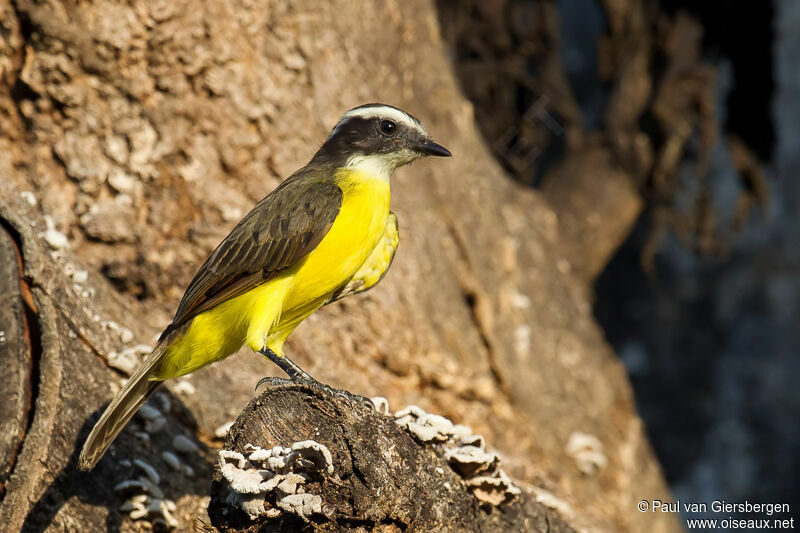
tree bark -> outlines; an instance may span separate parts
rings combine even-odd
[[[131,320],[123,327],[122,317],[127,316],[126,303],[118,299],[98,274],[85,272],[74,261],[54,261],[43,241],[31,226],[36,224],[36,213],[21,213],[0,202],[0,221],[3,249],[13,252],[13,269],[4,268],[0,283],[5,297],[4,308],[22,311],[10,314],[4,313],[0,329],[7,335],[23,329],[24,335],[6,338],[0,347],[0,363],[9,371],[3,379],[16,381],[2,391],[9,406],[15,408],[21,403],[21,410],[2,422],[11,428],[3,433],[3,438],[14,437],[13,446],[4,445],[3,468],[11,474],[4,476],[4,492],[0,507],[0,521],[6,531],[41,531],[60,528],[85,531],[102,531],[120,526],[123,517],[116,509],[124,495],[113,490],[117,482],[136,474],[131,464],[119,463],[120,455],[128,459],[143,455],[150,446],[168,447],[171,438],[194,427],[193,419],[174,396],[170,411],[164,410],[171,423],[149,443],[127,431],[110,450],[111,459],[90,474],[79,473],[76,468],[80,447],[105,403],[118,385],[120,375],[109,368],[107,360],[129,335],[143,335]],[[174,476],[165,480],[164,490],[180,488],[182,494],[206,494],[211,470],[207,454],[199,452],[183,458],[195,471],[194,476]],[[26,203],[19,202],[17,206],[25,210]]]
[[[18,1],[0,4],[3,41],[0,45],[0,191],[4,228],[14,228],[2,242],[4,290],[11,302],[0,326],[11,341],[0,344],[3,361],[18,369],[8,377],[14,403],[8,436],[2,438],[4,492],[0,506],[1,523],[30,530],[138,528],[127,510],[150,482],[149,504],[175,503],[173,510],[147,512],[137,520],[176,522],[185,530],[205,511],[217,429],[248,404],[257,378],[276,369],[247,352],[168,385],[145,415],[138,415],[94,473],[76,474],[75,455],[99,408],[112,397],[123,371],[166,324],[194,270],[238,219],[281,179],[306,162],[344,110],[369,101],[384,101],[412,111],[455,156],[451,161],[425,161],[398,172],[393,182],[393,209],[400,219],[401,243],[392,270],[377,289],[327,307],[302,324],[286,346],[295,361],[320,380],[362,395],[385,395],[394,407],[413,403],[478,430],[503,456],[506,471],[528,496],[557,508],[569,525],[601,531],[675,531],[675,518],[638,513],[638,500],[670,497],[636,414],[627,377],[592,318],[585,276],[570,266],[571,243],[546,199],[509,181],[486,150],[443,52],[433,4],[422,0],[398,3],[275,1],[257,6],[215,2],[75,3],[68,10],[60,3]],[[583,472],[567,444],[578,434],[595,436],[605,462]],[[22,253],[23,284],[7,262]],[[156,477],[135,458],[155,467]]]

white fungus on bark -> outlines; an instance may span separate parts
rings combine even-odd
[[[534,486],[532,489],[536,497],[536,501],[547,507],[556,511],[564,517],[574,517],[575,515],[574,511],[570,505],[547,490]]]
[[[38,202],[34,193],[30,191],[22,191],[20,194],[20,198],[22,198],[29,206],[34,207],[36,206]]]
[[[571,434],[566,445],[566,453],[572,457],[581,473],[585,475],[593,475],[606,466],[608,462],[607,457],[603,454],[602,444],[598,438],[592,435],[577,431]]]
[[[119,352],[113,351],[109,353],[107,359],[110,366],[122,371],[127,375],[131,375],[138,365],[140,360],[138,355],[148,353],[153,349],[148,345],[141,344],[125,349]],[[127,338],[127,333],[131,330],[121,329],[113,322],[107,322],[105,326],[119,333],[121,338]]]
[[[244,448],[244,453],[224,449],[219,451],[218,460],[222,475],[229,485],[230,492],[226,498],[228,504],[242,510],[252,519],[262,516],[274,518],[286,513],[297,515],[307,521],[312,515],[322,513],[322,497],[305,492],[304,485],[310,480],[334,473],[332,457],[327,447],[313,440],[295,442],[289,447],[276,446],[269,450],[248,444]]]
[[[42,236],[50,247],[55,250],[60,250],[69,246],[69,242],[66,235],[56,230],[54,220],[49,216],[45,215],[44,218],[46,228]]]
[[[215,438],[224,439],[227,435],[233,425],[234,421],[230,421],[221,425],[214,430],[214,434]]]
[[[409,431],[419,442],[440,444],[444,449],[444,455],[453,470],[464,479],[465,484],[478,500],[495,505],[499,505],[510,500],[521,492],[499,466],[500,461],[497,454],[486,450],[485,439],[479,435],[474,435],[469,427],[455,424],[441,416],[427,413],[419,407],[411,405],[395,413],[395,423]]]
[[[390,415],[389,405],[388,401],[385,397],[377,396],[370,399],[374,406],[377,412],[383,415]]]

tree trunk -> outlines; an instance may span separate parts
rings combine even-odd
[[[307,160],[345,109],[378,100],[409,110],[455,155],[450,161],[424,161],[398,172],[393,182],[393,209],[400,219],[401,244],[392,269],[377,289],[327,307],[302,324],[286,346],[295,361],[318,379],[358,394],[386,396],[393,407],[414,403],[485,435],[489,446],[500,451],[506,473],[523,491],[518,512],[544,517],[536,500],[552,507],[575,529],[674,531],[679,527],[673,517],[638,513],[638,500],[670,497],[634,409],[628,378],[591,316],[587,269],[575,266],[574,228],[565,232],[547,200],[507,179],[485,148],[443,52],[433,3],[420,0],[398,3],[276,1],[259,4],[221,2],[47,3],[0,0],[0,193],[4,233],[0,233],[0,287],[9,303],[2,313],[0,352],[7,369],[9,428],[2,436],[0,521],[12,529],[96,531],[112,527],[135,531],[138,521],[176,523],[183,531],[205,512],[218,440],[214,432],[247,405],[258,377],[276,370],[249,351],[172,383],[133,422],[94,472],[79,475],[74,468],[77,451],[102,405],[110,399],[123,373],[168,322],[182,291],[201,261],[251,205]],[[408,454],[442,463],[427,447],[408,447]],[[588,257],[607,257],[609,243],[598,226],[600,254],[587,249]],[[594,463],[568,444],[584,439]],[[460,493],[458,501],[477,517],[476,504]],[[397,431],[388,423],[373,420],[378,431]],[[271,433],[262,442],[281,437],[296,439],[295,435]],[[15,257],[22,260],[24,275],[19,277]]]

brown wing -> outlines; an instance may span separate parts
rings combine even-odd
[[[328,232],[339,211],[342,200],[342,191],[335,183],[307,172],[290,178],[258,203],[217,247],[199,270],[185,292],[171,326],[162,336],[197,315],[223,302],[240,295],[272,278],[275,274],[295,264],[313,250]]]

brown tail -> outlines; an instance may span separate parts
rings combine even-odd
[[[150,379],[156,364],[164,353],[167,343],[160,343],[148,356],[132,376],[122,390],[116,395],[90,433],[82,449],[79,460],[79,469],[84,470],[89,470],[93,468],[104,454],[112,442],[141,406],[155,391],[162,382]]]

